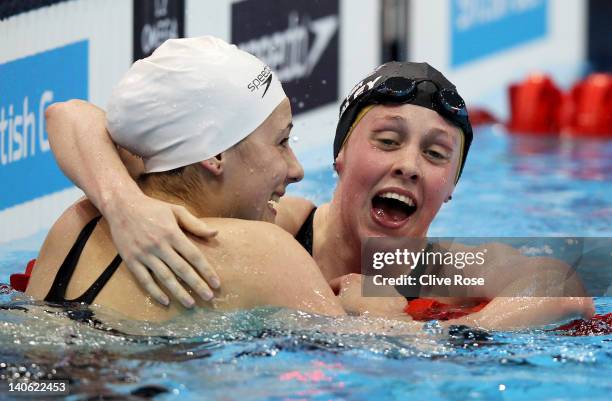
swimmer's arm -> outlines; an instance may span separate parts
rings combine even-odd
[[[86,193],[88,197],[109,222],[114,243],[128,268],[145,290],[162,304],[167,304],[169,300],[152,278],[150,271],[185,306],[193,306],[194,300],[177,281],[171,270],[180,277],[203,298],[207,299],[211,293],[209,286],[215,288],[218,283],[218,277],[202,254],[186,236],[181,228],[195,235],[205,238],[216,235],[204,223],[190,214],[185,208],[156,200],[145,196],[130,176],[119,155],[115,145],[106,131],[104,111],[90,103],[80,100],[72,100],[67,102],[52,104],[45,113],[50,146],[62,171]],[[133,157],[123,160],[136,167],[131,168],[133,175],[142,172],[142,164],[138,165]]]
[[[88,197],[97,208],[103,212],[114,206],[117,199],[128,194],[142,193],[132,178],[142,173],[143,169],[142,161],[134,156],[130,157],[125,153],[127,165],[131,167],[131,174],[122,161],[115,145],[108,134],[105,125],[106,118],[103,110],[90,103],[77,99],[64,102],[56,103],[47,108],[45,113],[47,130],[49,135],[49,142],[57,162],[61,169],[76,185],[87,193]]]
[[[526,328],[539,327],[565,320],[572,317],[589,318],[594,315],[594,306],[591,298],[585,297],[496,297],[487,306],[480,311],[461,318],[446,321],[445,325],[466,325],[491,330],[518,330]]]
[[[379,297],[365,297],[362,293],[362,282],[363,276],[360,274],[352,273],[332,279],[329,283],[334,293],[338,294],[338,298],[346,312],[352,315],[366,315],[376,317],[383,317],[397,320],[408,321],[412,321],[411,317],[405,314],[403,310],[406,304],[406,299],[398,294],[394,298],[393,296]]]
[[[568,280],[568,268],[565,264],[550,258],[520,256],[524,269],[519,269],[523,274],[513,279],[485,308],[470,317],[478,327],[501,330],[506,329],[518,329],[543,326],[572,318],[589,318],[593,316],[595,310],[592,298],[585,295],[581,282],[574,273]],[[574,296],[565,296],[569,293]]]
[[[500,244],[488,244],[490,262],[480,268],[466,270],[467,275],[477,278],[482,277],[487,285],[483,288],[474,287],[467,293],[470,297],[491,299],[488,305],[478,312],[462,318],[449,320],[449,324],[466,324],[487,329],[517,329],[547,325],[572,317],[590,318],[595,313],[592,298],[586,296],[580,280],[575,273],[571,276],[567,265],[555,259],[543,257],[528,257],[520,254],[516,249]],[[573,297],[565,296],[569,292]]]
[[[589,298],[539,297],[508,297],[504,294],[515,294],[527,283],[514,283],[519,288],[507,288],[505,292],[496,297],[482,310],[464,317],[443,322],[444,326],[457,325],[466,325],[491,330],[502,330],[519,329],[542,326],[560,321],[573,316],[590,318],[594,312],[593,305]],[[355,274],[350,274],[331,281],[332,288],[339,287],[339,297],[344,308],[348,313],[410,321],[412,319],[403,312],[407,301],[402,297],[362,297],[361,292],[361,275]]]

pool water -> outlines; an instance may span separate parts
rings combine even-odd
[[[104,331],[68,319],[63,312],[42,304],[37,304],[3,286],[0,295],[0,400],[25,399],[5,390],[6,379],[19,377],[69,379],[72,394],[65,399],[86,400],[102,393],[108,400],[200,400],[204,399],[243,400],[609,400],[612,393],[612,336],[573,337],[541,330],[487,333],[467,330],[445,333],[432,322],[423,331],[409,333],[405,324],[388,322],[383,333],[341,334],[349,327],[367,327],[367,319],[352,317],[340,321],[279,309],[261,309],[224,314],[195,311],[163,326],[123,321],[109,311],[98,309],[94,312],[123,333]],[[451,202],[445,205],[430,230],[431,236],[612,236],[612,141],[568,140],[508,136],[501,128],[492,127],[477,132],[466,168]],[[45,233],[24,240],[0,245],[0,282],[6,283],[11,272],[22,269],[28,259],[35,257]],[[307,169],[307,178],[293,189],[293,193],[302,194],[320,203],[330,199],[335,179],[331,168]],[[596,298],[597,313],[612,312],[612,298]],[[38,399],[50,399],[42,393]]]

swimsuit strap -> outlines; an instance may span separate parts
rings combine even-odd
[[[116,255],[112,262],[111,262],[100,276],[82,295],[77,298],[72,300],[67,300],[70,302],[80,302],[88,304],[93,304],[93,302],[99,293],[104,287],[118,268],[122,262],[122,259],[120,255]]]
[[[314,217],[317,207],[315,206],[311,211],[296,235],[295,238],[304,248],[312,257],[313,255],[313,225]]]
[[[74,244],[60,267],[49,292],[45,298],[45,301],[54,303],[77,302],[81,302],[91,304],[122,262],[121,256],[117,255],[96,281],[79,297],[71,300],[65,299],[65,294],[69,283],[73,275],[85,245],[102,216],[98,216],[93,219],[83,228]]]
[[[58,303],[65,302],[65,293],[69,282],[73,274],[80,256],[86,243],[94,229],[101,216],[97,216],[88,223],[81,231],[76,241],[73,245],[59,269],[52,285],[45,299],[45,301]]]

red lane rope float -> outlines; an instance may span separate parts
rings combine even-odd
[[[12,288],[16,290],[21,292],[25,292],[27,288],[32,271],[35,265],[36,259],[31,259],[28,263],[26,267],[25,273],[19,273],[11,274],[10,279],[10,284]]]
[[[599,73],[595,73],[575,85],[564,99],[561,115],[561,129],[563,133],[572,136],[586,136],[595,137],[612,138],[612,74]]]
[[[510,120],[508,123],[508,130],[511,132],[534,135],[547,135],[558,134],[560,130],[560,125],[561,107],[563,99],[562,93],[550,76],[541,74],[531,74],[522,82],[510,85],[508,92],[510,108]]]
[[[576,84],[568,93],[564,94],[550,76],[542,74],[531,74],[524,81],[510,85],[508,89],[508,95],[510,107],[510,119],[507,125],[509,132],[530,135],[542,135],[563,133],[572,136],[583,136],[607,138],[612,138],[612,73],[594,73]]]

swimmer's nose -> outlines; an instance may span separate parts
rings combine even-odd
[[[419,181],[422,174],[420,169],[417,152],[404,152],[394,165],[392,174],[396,177],[405,180],[409,180],[415,182]]]
[[[414,182],[418,181],[421,175],[416,172],[408,171],[404,169],[400,168],[396,168],[398,169],[395,169],[393,174],[398,177],[405,179],[409,179]]]
[[[302,180],[304,176],[304,171],[302,166],[297,159],[291,150],[288,162],[288,174],[287,179],[288,183],[294,183],[298,182]]]

